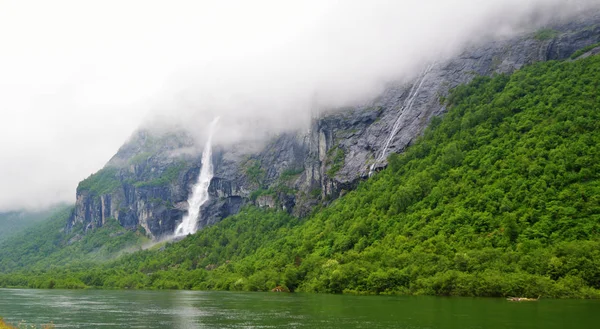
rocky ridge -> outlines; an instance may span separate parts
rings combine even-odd
[[[309,131],[284,133],[271,140],[260,152],[246,153],[243,147],[229,148],[216,147],[213,153],[215,173],[209,188],[211,198],[202,208],[199,228],[213,224],[238,211],[244,204],[251,203],[261,207],[280,208],[301,217],[307,215],[315,205],[329,202],[355,187],[360,180],[367,178],[372,168],[376,171],[386,166],[386,156],[393,152],[401,152],[422,133],[432,117],[445,113],[444,99],[453,87],[468,82],[476,76],[509,73],[534,62],[567,59],[578,50],[600,42],[600,15],[596,14],[580,20],[509,40],[497,41],[471,48],[449,61],[433,64],[431,70],[409,83],[391,83],[380,96],[369,103],[349,109],[329,112],[313,120]],[[110,217],[116,218],[123,226],[132,228],[143,227],[148,235],[156,239],[172,234],[187,208],[187,197],[199,174],[200,160],[191,137],[182,132],[156,136],[146,131],[139,131],[125,144],[100,172],[83,181],[78,188],[75,211],[67,223],[67,230],[81,229],[86,230],[101,226]],[[597,47],[589,52],[598,52]],[[390,138],[391,131],[397,132]]]

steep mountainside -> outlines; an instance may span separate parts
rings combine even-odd
[[[581,20],[543,30],[524,36],[472,48],[450,61],[432,64],[409,84],[391,84],[379,97],[368,104],[351,109],[331,112],[315,119],[307,133],[297,132],[280,135],[265,146],[261,152],[252,153],[230,149],[217,149],[214,153],[215,175],[210,184],[210,200],[203,206],[199,223],[200,227],[213,224],[230,215],[237,213],[244,204],[251,203],[261,207],[283,209],[296,216],[306,216],[316,205],[325,204],[351,190],[372,171],[379,170],[387,165],[387,157],[390,153],[401,152],[419,136],[433,117],[445,112],[444,100],[451,88],[470,81],[477,75],[489,76],[496,73],[510,73],[528,64],[555,59],[567,59],[580,49],[597,44],[600,40],[600,15],[596,14]],[[68,231],[81,227],[86,230],[102,226],[108,218],[115,218],[123,227],[134,228],[140,226],[153,238],[172,234],[187,208],[187,197],[199,172],[200,157],[184,151],[194,147],[191,138],[183,133],[156,136],[142,130],[122,147],[104,169],[81,182],[77,190],[77,205],[67,225]]]
[[[283,211],[247,206],[237,214],[180,241],[166,244],[152,250],[140,251],[105,264],[54,269],[35,273],[30,270],[0,276],[0,286],[28,285],[32,287],[91,286],[112,288],[211,289],[262,291],[271,289],[337,293],[344,292],[454,295],[600,298],[600,56],[583,51],[582,59],[574,61],[551,61],[528,66],[512,74],[478,78],[453,90],[445,101],[449,109],[446,115],[434,118],[423,134],[401,154],[390,155],[388,166],[327,206],[318,208],[303,221]]]

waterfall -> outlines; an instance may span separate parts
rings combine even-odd
[[[213,177],[212,150],[212,139],[215,127],[220,117],[216,117],[210,124],[209,128],[208,139],[204,147],[201,160],[201,170],[197,182],[193,187],[192,192],[188,199],[188,203],[189,205],[187,214],[183,217],[182,221],[175,230],[175,237],[196,233],[197,229],[197,223],[200,213],[201,206],[209,199],[209,195],[208,191],[210,183]]]
[[[369,172],[369,176],[371,176],[374,170],[376,165],[381,162],[385,158],[387,150],[393,139],[396,135],[402,121],[402,115],[405,110],[410,111],[415,101],[417,95],[422,87],[427,75],[432,69],[435,65],[435,62],[426,68],[412,87],[407,98],[406,98],[402,107],[400,110],[400,113],[393,126],[388,137],[385,142],[381,152],[374,162],[371,166]]]

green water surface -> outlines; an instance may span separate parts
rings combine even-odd
[[[407,297],[336,295],[175,291],[45,290],[0,289],[0,316],[14,325],[23,320],[35,324],[54,322],[57,328],[393,328],[428,329],[447,328],[451,329],[496,328],[600,328],[600,301],[580,300],[541,300],[537,302],[512,303],[502,299],[478,298]]]

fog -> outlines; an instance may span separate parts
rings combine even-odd
[[[270,0],[190,1],[8,1],[0,0],[0,211],[27,208],[40,208],[59,202],[74,202],[76,183],[102,167],[124,141],[140,126],[156,129],[178,126],[191,130],[200,140],[204,127],[217,115],[222,118],[217,139],[224,144],[263,137],[280,131],[305,127],[313,111],[356,104],[376,95],[388,81],[409,79],[427,63],[457,54],[467,45],[494,38],[503,38],[537,28],[547,22],[572,15],[598,5],[598,1],[572,0],[515,0],[327,1],[323,0],[283,1]]]

